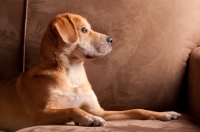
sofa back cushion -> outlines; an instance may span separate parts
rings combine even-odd
[[[18,0],[4,0],[0,2],[0,80],[2,80],[12,78],[17,76],[22,70],[22,65],[23,45],[23,37],[24,8],[24,1]]]
[[[147,0],[143,1],[133,0],[76,0],[72,1],[60,0],[30,0],[28,4],[28,13],[26,47],[26,63],[27,69],[38,56],[41,38],[49,21],[57,14],[67,12],[78,14],[88,19],[93,29],[99,32],[107,34],[113,38],[113,50],[111,54],[103,58],[91,61],[85,63],[87,73],[90,81],[102,107],[106,109],[119,109],[142,108],[156,110],[164,110],[171,109],[176,105],[182,86],[185,71],[189,53],[200,43],[200,0],[194,0],[187,1],[179,0]]]

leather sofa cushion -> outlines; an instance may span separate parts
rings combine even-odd
[[[133,0],[126,1],[122,0],[76,0],[72,1],[58,0],[43,0],[42,2],[39,0],[34,0],[28,2],[28,19],[26,45],[26,67],[28,68],[34,60],[38,57],[40,41],[48,23],[56,14],[67,12],[78,14],[88,19],[93,29],[99,32],[107,34],[113,38],[113,50],[111,54],[103,58],[92,61],[89,61],[85,63],[86,68],[89,79],[98,98],[103,108],[110,109],[119,109],[142,108],[156,110],[166,110],[171,109],[176,105],[182,86],[188,55],[200,42],[200,0],[194,0],[187,1],[177,0],[147,0],[143,1]]]

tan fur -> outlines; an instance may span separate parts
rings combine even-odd
[[[0,83],[0,129],[11,131],[14,131],[25,127],[48,124],[63,124],[71,121],[81,125],[89,125],[100,126],[105,125],[105,120],[134,119],[156,119],[165,121],[178,118],[180,114],[173,112],[155,112],[146,110],[138,109],[123,111],[106,111],[101,108],[88,80],[85,71],[83,64],[84,60],[87,60],[104,56],[112,50],[111,42],[106,41],[108,36],[96,32],[92,30],[87,20],[78,15],[70,14],[63,14],[58,16],[50,22],[42,39],[41,44],[40,55],[38,61],[33,64],[28,71],[19,75],[19,77],[10,81],[5,81]],[[84,26],[88,31],[84,33],[82,30]]]

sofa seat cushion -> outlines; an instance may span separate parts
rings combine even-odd
[[[164,122],[156,120],[129,120],[111,121],[107,121],[106,126],[102,127],[88,127],[76,126],[72,123],[69,124],[65,126],[66,125],[55,125],[39,126],[22,129],[16,132],[62,132],[66,131],[73,132],[84,132],[82,131],[91,132],[138,132],[161,132],[165,131],[182,132],[199,132],[200,128],[200,124],[194,119],[188,115],[186,114],[182,114],[182,117],[178,120],[168,121],[170,122]]]

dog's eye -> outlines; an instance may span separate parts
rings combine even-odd
[[[84,27],[82,27],[81,30],[83,33],[87,33],[88,30]]]

